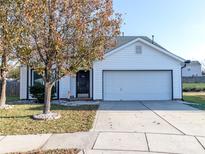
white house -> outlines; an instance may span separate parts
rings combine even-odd
[[[117,42],[116,47],[107,51],[103,60],[94,62],[91,71],[80,71],[74,76],[67,76],[61,79],[56,85],[56,94],[58,99],[69,98],[79,98],[84,97],[96,100],[104,100],[106,101],[111,100],[115,101],[124,100],[165,100],[182,99],[182,80],[181,71],[184,61],[185,60],[168,51],[147,37],[143,36],[121,36],[117,38]],[[23,66],[21,67],[20,90],[20,99],[30,99],[29,91],[29,87],[35,83],[35,81],[41,81],[40,77],[27,67]]]
[[[191,77],[198,76],[202,76],[202,67],[200,62],[196,61],[191,61],[191,63],[187,64],[186,63],[186,67],[182,69],[182,76],[185,77]]]

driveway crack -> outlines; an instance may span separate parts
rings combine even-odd
[[[195,136],[194,136],[197,141],[202,147],[205,151],[205,148],[198,138]]]
[[[179,129],[168,121],[157,113],[147,106],[141,101],[140,102],[141,104],[152,112],[160,118],[166,122],[177,130],[184,135],[186,135],[183,131]]]

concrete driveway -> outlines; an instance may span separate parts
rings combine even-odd
[[[187,105],[182,104],[181,102],[167,101],[155,101],[149,102],[141,101],[139,102],[103,102],[100,106],[99,110],[97,114],[93,130],[91,130],[95,132],[99,132],[96,140],[93,145],[92,150],[88,150],[87,153],[91,154],[98,153],[108,154],[123,153],[144,153],[182,153],[191,154],[195,153],[199,154],[201,153],[205,153],[204,146],[205,148],[205,112],[198,110]]]
[[[90,132],[82,132],[59,134],[50,134],[28,135],[0,136],[0,153],[16,152],[23,151],[30,151],[36,149],[48,150],[49,149],[63,149],[72,148],[85,149],[80,154],[169,154],[205,154],[205,112],[191,107],[180,102],[164,101],[155,101],[151,102],[102,102],[97,113],[93,128]]]

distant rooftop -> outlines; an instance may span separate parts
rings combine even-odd
[[[194,65],[200,65],[202,64],[198,61],[191,61],[191,63],[189,64]]]

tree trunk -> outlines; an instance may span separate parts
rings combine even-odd
[[[52,84],[51,84],[47,82],[45,84],[45,89],[44,104],[44,108],[43,113],[46,114],[50,112],[51,97]]]
[[[1,81],[2,81],[1,93],[0,102],[0,106],[4,106],[6,103],[6,86],[7,82],[6,84],[6,79],[4,76]]]
[[[5,51],[4,51],[2,56],[1,59],[2,57],[1,66],[1,73],[0,71],[2,85],[1,90],[0,102],[0,106],[4,106],[6,103],[6,83],[7,69],[8,69],[7,66],[8,68],[7,61],[7,56]]]

